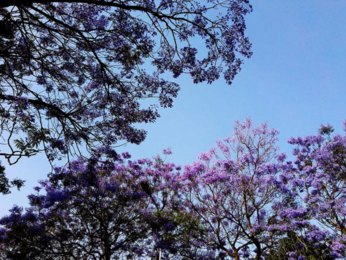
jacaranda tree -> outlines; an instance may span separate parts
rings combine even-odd
[[[142,199],[145,194],[138,189],[131,189],[122,183],[119,176],[111,176],[114,166],[110,163],[98,163],[97,158],[92,158],[87,161],[78,160],[71,163],[67,169],[56,168],[49,180],[41,181],[41,186],[35,188],[37,193],[29,196],[31,207],[23,214],[21,208],[16,206],[10,210],[11,214],[0,221],[10,232],[1,231],[1,237],[2,245],[0,250],[6,259],[119,259],[128,257],[135,254],[139,257],[145,253],[139,244],[148,238],[148,225],[142,222],[141,209],[146,207],[138,204],[143,203]],[[42,188],[45,194],[39,193]]]
[[[212,148],[209,152],[200,154],[200,161],[185,167],[184,175],[185,185],[184,193],[189,212],[197,216],[201,221],[206,231],[197,238],[193,243],[219,252],[218,259],[254,259],[259,260],[263,254],[274,242],[277,235],[275,231],[280,229],[287,228],[286,223],[279,217],[282,207],[277,206],[288,196],[283,193],[279,177],[282,167],[282,154],[276,161],[277,149],[276,145],[278,130],[269,129],[267,123],[257,127],[253,127],[252,121],[249,117],[243,124],[236,122],[233,136],[217,142],[218,149]]]
[[[16,163],[22,156],[32,156],[43,151],[51,161],[62,156],[83,155],[85,147],[90,153],[99,145],[108,146],[128,142],[138,144],[144,140],[146,132],[135,127],[134,123],[153,122],[159,115],[155,104],[145,108],[141,104],[141,99],[156,98],[162,107],[172,107],[173,98],[178,94],[179,86],[162,78],[162,74],[169,71],[175,78],[184,73],[190,75],[194,83],[206,82],[211,83],[223,75],[227,83],[231,84],[234,77],[239,71],[242,61],[240,56],[251,57],[250,42],[244,35],[245,27],[244,16],[253,9],[247,0],[218,1],[152,0],[63,0],[55,1],[1,0],[0,5],[0,121],[1,136],[6,140],[7,149],[0,151],[10,164]],[[196,48],[195,39],[204,42],[204,48]],[[149,65],[152,69],[146,70]]]
[[[307,136],[303,138],[299,137],[290,139],[289,142],[297,147],[292,151],[295,158],[296,172],[286,177],[290,185],[290,189],[294,191],[295,195],[306,208],[306,217],[317,221],[326,233],[324,234],[313,233],[309,235],[311,239],[317,242],[326,240],[332,249],[332,255],[335,257],[345,257],[346,245],[346,141],[346,136],[337,135],[331,136],[333,129],[330,125],[322,125],[318,135]],[[344,129],[346,132],[346,121]]]

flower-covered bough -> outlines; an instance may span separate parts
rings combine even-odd
[[[229,85],[240,70],[241,57],[251,57],[251,45],[244,33],[246,28],[244,16],[253,9],[247,0],[220,1],[216,0],[207,1],[137,0],[126,1],[118,0],[62,0],[56,1],[34,0],[1,0],[0,6],[0,129],[2,136],[6,141],[6,147],[0,152],[11,164],[16,163],[22,156],[33,156],[41,151],[45,152],[50,161],[64,156],[85,155],[85,147],[91,154],[98,145],[117,145],[127,142],[138,144],[144,140],[146,132],[135,127],[134,123],[143,123],[154,122],[159,115],[155,104],[145,107],[140,100],[156,98],[162,107],[172,107],[173,98],[177,96],[179,89],[178,83],[168,81],[159,75],[170,71],[175,78],[184,73],[190,75],[194,83],[206,82],[211,83],[223,75]],[[204,43],[204,48],[195,48],[195,38]],[[152,69],[146,71],[149,63]],[[221,13],[216,15],[215,8]]]

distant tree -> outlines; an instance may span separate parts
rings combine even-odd
[[[329,125],[322,125],[319,130],[319,134],[310,136],[293,138],[288,141],[297,147],[292,151],[295,158],[296,172],[286,176],[290,185],[290,189],[294,191],[295,195],[300,201],[309,211],[309,218],[318,221],[323,228],[328,231],[332,237],[330,246],[332,250],[331,253],[334,257],[345,257],[346,247],[346,155],[346,135],[342,136],[338,134],[332,136],[333,128]],[[344,129],[346,132],[346,120],[344,123]],[[318,236],[322,239],[324,237]]]
[[[253,9],[247,0],[218,1],[152,0],[62,0],[54,1],[32,0],[1,0],[0,6],[0,130],[8,149],[0,153],[12,164],[17,162],[22,156],[32,156],[43,151],[51,161],[62,156],[82,155],[84,146],[90,153],[99,145],[109,146],[126,142],[138,144],[144,140],[146,132],[135,127],[134,123],[153,122],[159,115],[155,104],[144,109],[141,99],[157,98],[162,107],[172,107],[173,98],[178,94],[179,86],[160,77],[164,72],[171,72],[175,78],[185,73],[190,74],[194,83],[206,82],[211,83],[216,80],[223,74],[227,83],[231,84],[234,77],[239,71],[242,61],[239,56],[251,57],[251,45],[244,35],[245,27],[244,16]],[[204,41],[205,50],[197,48],[193,38],[198,37],[199,44]],[[153,73],[144,69],[149,66],[153,68]]]
[[[36,187],[37,194],[29,196],[31,206],[24,214],[21,207],[16,206],[11,209],[11,214],[2,218],[0,222],[5,228],[0,230],[0,250],[5,259],[98,259],[102,260],[119,259],[135,254],[139,256],[145,254],[140,245],[148,236],[148,225],[142,222],[141,207],[142,199],[146,194],[138,190],[130,189],[122,184],[118,177],[111,174],[111,166],[99,164],[92,159],[87,162],[77,160],[64,169],[56,168],[49,180],[41,181],[40,187]],[[46,194],[38,193],[43,188]]]
[[[301,221],[299,214],[293,217],[287,216],[300,211],[299,206],[295,204],[291,193],[280,179],[280,177],[287,165],[283,163],[285,159],[284,154],[277,154],[278,147],[276,146],[278,131],[274,129],[270,129],[266,123],[254,128],[252,121],[249,117],[243,124],[236,121],[233,136],[217,142],[218,149],[212,148],[208,153],[202,153],[199,157],[200,161],[186,166],[183,177],[184,183],[184,196],[189,213],[197,216],[204,228],[204,233],[192,240],[196,247],[200,246],[211,249],[218,253],[215,259],[251,259],[260,260],[264,254],[280,240],[288,230],[298,230],[310,223]],[[290,207],[288,212],[287,207],[290,200]]]

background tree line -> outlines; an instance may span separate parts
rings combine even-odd
[[[127,152],[119,156],[113,149],[100,149],[98,155],[85,159],[80,158],[63,167],[56,167],[47,180],[41,181],[34,194],[29,195],[30,207],[25,210],[17,206],[12,208],[10,214],[0,219],[0,224],[4,226],[0,231],[1,253],[5,259],[151,259],[158,249],[162,250],[163,259],[321,259],[336,259],[345,257],[345,166],[346,136],[331,136],[332,127],[321,125],[319,134],[290,140],[294,146],[295,162],[289,161],[284,153],[278,153],[277,140],[278,130],[270,129],[266,122],[255,128],[250,118],[243,123],[236,122],[234,135],[216,142],[217,147],[199,155],[199,160],[182,168],[158,156],[151,159],[130,160],[131,156]],[[169,148],[162,153],[166,156],[172,153]]]

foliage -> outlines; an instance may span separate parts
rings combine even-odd
[[[244,36],[245,26],[244,16],[253,9],[247,0],[220,1],[216,0],[205,1],[139,0],[126,1],[118,0],[88,0],[50,1],[2,0],[0,4],[0,101],[0,122],[2,137],[8,140],[8,151],[4,151],[0,154],[5,156],[10,164],[16,163],[22,156],[32,156],[43,150],[50,161],[66,156],[83,155],[81,150],[83,146],[92,154],[96,146],[103,145],[107,146],[127,142],[138,144],[144,140],[147,132],[136,128],[133,124],[153,122],[159,115],[155,104],[144,108],[142,100],[156,97],[162,107],[170,107],[179,90],[179,86],[162,78],[163,73],[170,72],[176,78],[185,73],[189,74],[195,83],[205,82],[212,83],[223,74],[227,83],[231,84],[234,77],[239,71],[242,61],[239,56],[251,57],[249,40]],[[194,37],[204,42],[205,50],[194,48]],[[144,70],[149,63],[153,67],[153,73]],[[220,12],[217,16],[216,9]]]
[[[17,187],[17,188],[19,191],[21,187],[24,186],[24,181],[20,179],[15,179],[11,181],[6,177],[5,171],[5,167],[0,164],[0,194],[1,194],[5,195],[11,193],[9,189],[12,187]]]
[[[277,260],[275,259],[289,260],[295,257],[303,257],[307,260],[331,260],[335,259],[331,254],[331,250],[329,245],[328,245],[327,241],[318,241],[318,243],[315,241],[309,240],[298,234],[295,232],[291,231],[287,232],[287,236],[278,241],[278,242],[275,246],[275,248],[270,250],[265,256],[265,260]]]

